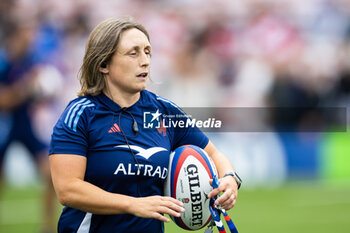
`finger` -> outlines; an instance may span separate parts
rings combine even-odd
[[[229,210],[235,206],[236,201],[235,199],[232,203],[221,207],[224,208],[222,209]]]
[[[152,218],[165,222],[170,222],[170,219],[166,217],[159,213],[157,213],[155,212],[152,216]]]
[[[235,202],[235,197],[233,193],[230,197],[221,203],[221,207],[227,210],[228,208],[232,208],[234,206]]]
[[[214,189],[208,194],[208,198],[212,198],[217,196],[221,191],[218,189]]]
[[[169,216],[180,217],[181,215],[180,213],[164,206],[160,206],[162,207],[159,207],[157,212],[164,214],[168,214]]]
[[[208,198],[211,198],[216,196],[223,191],[223,186],[219,186],[218,188],[214,189],[208,194]]]
[[[218,198],[215,202],[215,205],[218,205],[222,206],[226,201],[230,199],[230,198],[233,193],[229,188],[228,190],[227,190],[219,197]]]
[[[183,207],[183,203],[173,198],[163,198],[162,200],[162,204],[160,205],[167,206],[165,207],[170,208],[177,212],[183,212],[186,210]]]
[[[185,209],[181,206],[178,205],[170,201],[165,201],[163,204],[164,206],[173,210],[177,212],[185,212]]]
[[[180,201],[174,198],[170,197],[162,197],[162,200],[165,201],[169,201],[177,205],[182,207],[183,206],[183,202]]]

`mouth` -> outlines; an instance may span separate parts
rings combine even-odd
[[[139,74],[136,76],[139,78],[146,78],[148,76],[148,72],[144,72]]]

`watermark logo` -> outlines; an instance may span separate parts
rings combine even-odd
[[[246,108],[242,107],[228,108],[184,108],[170,107],[168,108],[155,108],[143,110],[143,128],[146,129],[156,130],[165,137],[167,134],[168,130],[180,130],[193,128],[197,128],[204,132],[348,132],[348,126],[347,107],[262,107]],[[111,132],[118,131],[117,127],[111,128]]]
[[[159,112],[158,108],[155,112],[144,112],[143,118],[144,124],[144,128],[159,129],[161,126],[161,121],[160,116],[163,115]]]
[[[176,129],[193,128],[197,127],[198,128],[222,128],[222,121],[211,117],[204,119],[198,119],[184,113],[170,114],[162,114],[158,109],[154,111],[147,111],[143,113],[143,125],[145,129],[162,129],[171,128]]]

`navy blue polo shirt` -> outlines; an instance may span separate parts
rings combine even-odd
[[[170,101],[145,90],[141,92],[139,100],[130,107],[123,109],[102,93],[97,96],[90,96],[80,97],[70,102],[54,128],[50,148],[50,154],[72,154],[72,156],[85,156],[87,160],[87,166],[85,176],[85,180],[109,192],[122,194],[137,197],[142,196],[163,195],[163,185],[168,172],[168,167],[170,152],[181,145],[193,144],[203,148],[208,144],[208,138],[196,127],[189,127],[179,130],[170,127],[166,128],[152,127],[145,126],[145,120],[149,123],[159,123],[163,115],[176,115],[183,114],[182,110]],[[89,213],[76,209],[65,207],[61,215],[58,225],[58,232],[98,233],[113,232],[145,232],[153,233],[164,232],[163,223],[155,219],[140,218],[133,215],[124,214],[116,215],[98,215]],[[136,120],[139,129],[137,136],[131,127]]]

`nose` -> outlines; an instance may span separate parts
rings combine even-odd
[[[148,67],[150,64],[150,56],[144,52],[142,54],[141,52],[140,61],[140,66],[144,67]]]

